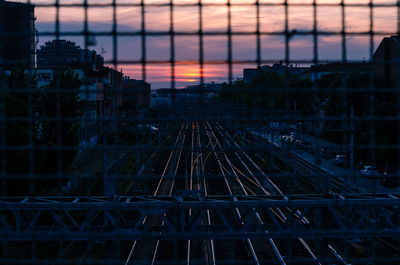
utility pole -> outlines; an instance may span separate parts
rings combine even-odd
[[[350,112],[350,168],[354,175],[354,173],[354,136],[354,107],[355,106],[351,105]]]

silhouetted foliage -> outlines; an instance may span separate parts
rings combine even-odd
[[[353,126],[355,145],[369,145],[373,141],[374,143],[388,146],[397,144],[398,138],[398,122],[362,119],[371,115],[375,117],[385,117],[395,116],[399,112],[397,104],[398,96],[395,92],[382,93],[378,90],[383,80],[371,80],[370,73],[357,72],[345,73],[331,73],[323,75],[313,82],[304,74],[292,74],[287,76],[273,71],[267,71],[256,76],[250,84],[246,84],[241,80],[235,81],[232,85],[224,84],[220,95],[220,100],[245,107],[254,107],[266,110],[278,111],[297,114],[297,118],[306,117],[314,117],[321,122],[311,125],[322,129],[321,136],[337,143],[348,145],[351,132],[350,127]],[[379,148],[372,151],[356,150],[356,162],[360,160],[369,161],[373,160],[377,163],[396,163],[398,153],[395,149]],[[355,121],[351,124],[349,119],[352,109]],[[312,133],[312,128],[307,129]]]
[[[5,110],[5,117],[9,120],[5,124],[5,140],[6,144],[17,149],[22,146],[28,146],[33,141],[32,134],[32,122],[19,120],[21,118],[26,118],[33,115],[32,108],[30,113],[29,110],[30,104],[29,97],[32,101],[33,94],[27,92],[35,86],[34,80],[27,75],[24,68],[16,68],[8,75],[4,77],[5,81],[5,89],[11,92],[6,94],[4,98]],[[24,150],[10,150],[6,152],[6,172],[13,174],[20,174],[28,171],[29,165],[29,153]]]
[[[41,125],[42,129],[41,133],[38,137],[38,143],[48,147],[55,147],[55,151],[47,151],[39,156],[42,158],[36,163],[40,172],[53,173],[62,172],[70,167],[76,154],[76,149],[79,143],[79,132],[81,112],[81,104],[78,91],[81,85],[81,81],[76,73],[72,71],[61,71],[55,73],[54,78],[48,86],[44,87],[41,100],[41,115],[44,119]],[[82,122],[86,122],[84,119]]]
[[[7,119],[5,125],[5,143],[11,150],[4,151],[5,169],[6,173],[11,176],[34,174],[53,174],[67,170],[76,155],[76,149],[79,143],[78,133],[80,110],[80,104],[77,91],[81,84],[76,74],[70,71],[57,73],[51,84],[43,88],[37,89],[35,75],[27,74],[23,68],[16,68],[9,72],[9,75],[4,76],[4,89],[10,92],[4,95],[4,114]],[[12,178],[6,182],[2,182],[3,188],[10,195],[26,195],[34,190],[29,178]],[[52,181],[45,178],[35,182],[35,190],[43,192],[49,189],[54,189],[56,180]],[[62,90],[63,94],[56,92],[56,88]],[[55,149],[52,150],[40,149],[43,147]],[[58,164],[59,158],[62,164]]]
[[[31,91],[36,85],[35,80],[25,73],[25,68],[14,68],[9,74],[4,76],[4,89],[10,93],[4,94],[4,115],[7,120],[4,124],[5,140],[5,144],[11,149],[4,152],[4,158],[0,156],[0,160],[5,159],[5,172],[10,176],[25,174],[33,169],[33,153],[29,151],[29,146],[34,143],[33,131],[34,125],[32,121],[27,120],[28,117],[33,117],[33,111],[32,104],[34,95]],[[14,194],[21,190],[29,190],[29,186],[27,182],[19,179],[13,179],[7,183],[3,182],[2,185],[6,185],[1,188],[10,194]]]
[[[311,87],[311,82],[299,75],[292,75],[288,78],[283,74],[281,74],[271,71],[260,74],[249,84],[245,84],[242,80],[236,80],[231,86],[227,84],[223,84],[221,93],[220,94],[220,99],[226,102],[230,102],[234,104],[239,104],[248,107],[253,107],[274,110],[287,110],[292,109],[294,100],[309,99],[302,93],[298,91],[301,88]]]

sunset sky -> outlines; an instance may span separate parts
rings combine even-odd
[[[200,71],[198,63],[190,63],[199,59],[199,36],[175,36],[176,87],[182,87],[187,84],[199,83]],[[232,5],[232,32],[256,32],[256,6],[236,6]],[[203,31],[222,32],[228,30],[227,6],[203,6]],[[397,7],[374,7],[373,12],[374,32],[382,32],[388,35],[397,33]],[[284,31],[284,6],[260,6],[260,30],[267,32]],[[174,10],[174,31],[179,32],[196,32],[198,28],[198,6],[177,7]],[[285,40],[283,35],[261,36],[261,60],[276,62],[285,58]],[[341,6],[317,6],[317,22],[319,31],[341,31]],[[228,53],[228,36],[204,36],[204,60],[209,61],[226,61]],[[256,60],[256,35],[252,36],[232,36],[232,59],[248,61]],[[370,8],[366,7],[346,7],[346,32],[367,32],[370,26],[369,17]],[[141,29],[140,7],[117,7],[117,32],[133,32]],[[289,30],[313,30],[313,6],[289,6]],[[169,6],[158,7],[146,6],[145,22],[147,31],[168,31],[170,26],[169,21]],[[84,9],[80,7],[61,7],[60,12],[60,31],[77,32],[83,30],[84,20]],[[340,36],[318,36],[318,50],[319,60],[342,60],[342,41]],[[118,60],[128,61],[141,59],[141,36],[120,36],[117,42]],[[112,31],[112,7],[93,8],[88,9],[89,31],[94,32]],[[147,50],[147,60],[170,60],[170,36],[147,36],[146,46]],[[313,36],[296,36],[290,40],[290,60],[313,60]],[[369,36],[347,36],[347,59],[354,60],[370,59]],[[147,65],[147,81],[152,83],[152,88],[169,87],[171,68],[169,64]],[[37,18],[36,27],[39,32],[55,32],[55,8],[36,6],[35,13]],[[227,64],[205,64],[204,69],[205,82],[222,82],[227,80],[228,68]],[[100,53],[103,47],[106,52],[104,56],[106,60],[111,60],[113,55],[112,36],[97,36],[97,45],[89,47]],[[119,66],[125,74],[137,79],[141,79],[141,65],[124,64]],[[233,78],[241,77],[243,68],[256,66],[254,64],[242,65],[235,65],[233,67]],[[61,38],[74,41],[83,47],[83,37],[65,36]],[[396,0],[375,0],[374,4],[396,4]],[[346,0],[348,4],[357,3],[368,4],[370,0]],[[111,0],[88,0],[88,4],[99,3],[111,3]],[[289,0],[288,3],[312,3],[312,0]],[[197,3],[197,0],[174,0],[174,3]],[[39,45],[54,38],[41,35]],[[231,3],[254,3],[254,0],[232,0]],[[82,3],[82,0],[60,0],[60,3]],[[117,3],[139,3],[139,0],[117,0]],[[165,3],[170,1],[162,0],[146,0],[145,3]],[[222,0],[203,0],[202,3],[226,3]],[[317,3],[339,3],[339,0],[318,0]],[[374,36],[374,50],[383,36]],[[276,0],[261,0],[260,3],[278,3],[283,2]],[[55,2],[50,0],[32,1],[39,4]]]

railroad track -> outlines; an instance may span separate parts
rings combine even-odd
[[[336,194],[345,193],[349,193],[360,192],[360,190],[353,186],[351,187],[339,176],[335,176],[327,172],[319,167],[295,154],[294,154],[289,151],[279,147],[269,141],[263,141],[263,144],[267,147],[267,152],[271,153],[286,164],[288,166],[296,169],[300,176],[304,177],[308,183],[312,184],[313,187],[319,187],[319,190],[313,190],[318,193],[322,192],[332,192]],[[249,143],[250,141],[247,139],[242,139]],[[253,134],[253,136],[259,138],[258,135]],[[322,183],[322,188],[318,185]]]
[[[179,132],[174,143],[174,148],[171,150],[161,175],[154,192],[152,196],[160,196],[164,195],[171,196],[174,189],[175,182],[175,178],[171,177],[177,175],[181,159],[183,147],[186,137],[187,123],[183,123],[180,128]],[[160,244],[159,240],[149,242],[141,241],[134,241],[128,256],[126,260],[125,264],[154,264],[156,259]],[[145,217],[142,222],[142,224],[146,223],[154,225],[164,225],[164,221],[154,217],[150,218]],[[151,252],[151,257],[149,261],[149,255]],[[169,177],[166,177],[167,173]]]
[[[341,197],[341,194],[346,193],[357,193],[361,191],[355,187],[350,187],[344,182],[342,178],[338,179],[337,177],[330,174],[311,163],[289,152],[278,147],[271,143],[268,144],[271,148],[267,150],[270,151],[273,149],[274,155],[278,155],[282,159],[286,159],[286,162],[292,163],[294,165],[304,172],[303,176],[307,176],[307,173],[311,173],[315,176],[322,176],[322,179],[330,181],[325,181],[324,185],[325,187],[324,192],[328,192],[337,196]],[[400,239],[395,239],[395,243],[394,243],[382,238],[376,238],[376,241],[380,244],[391,249],[396,253],[400,253],[399,249],[396,246],[400,240]],[[344,264],[348,264],[339,252],[333,245],[334,244],[329,244],[328,247],[332,254],[336,256],[340,262]],[[225,139],[229,139],[235,142],[235,147],[237,150],[241,150],[241,146],[228,134],[230,133],[225,132]],[[308,181],[309,185],[315,185],[315,180],[313,181],[308,178],[302,180]],[[249,143],[248,139],[244,139],[248,145]],[[268,155],[263,157],[268,160]],[[224,130],[220,125],[220,131]],[[361,214],[359,214],[359,218],[363,218]],[[264,173],[260,174],[265,177]],[[229,147],[233,150],[232,146]],[[278,187],[275,184],[274,187]],[[243,150],[241,152],[245,153]],[[250,159],[250,158],[246,155]]]
[[[244,187],[251,184],[256,188],[257,186],[258,191],[252,193],[256,194],[273,195],[279,194],[285,197],[285,195],[277,185],[269,178],[266,175],[260,168],[231,136],[223,129],[221,125],[217,124],[215,126],[219,134],[225,145],[229,147],[229,150],[239,150],[237,151],[231,151],[243,167],[243,171],[247,172],[251,178],[250,181],[248,176],[244,174],[238,169],[236,169],[245,179],[241,182]],[[283,209],[268,209],[284,224],[288,219],[283,211],[295,212],[295,215],[305,224],[309,223],[306,217],[301,217],[302,213],[297,210],[293,210],[289,208]],[[316,255],[308,243],[302,238],[298,238],[298,242],[310,257],[311,262],[315,264],[321,264],[320,259]],[[257,177],[254,171],[258,171],[258,176],[262,175],[265,180],[268,180],[263,185]],[[340,262],[344,259],[338,254],[333,256]],[[286,264],[284,260],[280,259],[281,264]],[[249,181],[248,185],[243,183]],[[329,245],[325,247],[329,250]],[[251,190],[248,187],[244,189]],[[246,191],[244,195],[248,195]]]
[[[241,149],[239,144],[217,123],[203,122],[205,123],[192,122],[183,124],[175,142],[175,148],[171,151],[153,196],[166,195],[171,196],[178,187],[190,191],[199,191],[206,196],[210,195],[208,187],[215,184],[214,179],[207,178],[205,172],[210,163],[216,162],[219,173],[223,181],[217,190],[213,188],[218,194],[226,194],[232,196],[264,195],[279,194],[285,196],[276,184],[266,177],[257,164]],[[225,256],[230,258],[230,263],[237,261],[237,264],[263,264],[267,261],[272,264],[284,264],[291,263],[291,257],[298,259],[299,257],[309,261],[314,264],[322,264],[309,243],[299,237],[293,244],[294,253],[289,253],[284,241],[267,238],[263,240],[253,240],[249,239],[239,242],[233,242],[227,248],[239,248],[233,256],[227,252],[223,242],[217,242],[213,240],[205,241],[200,244],[194,240],[187,240],[179,256],[168,255],[170,259],[178,259],[180,264],[194,264],[193,260],[203,255],[204,262],[208,264],[216,264],[217,257]],[[149,242],[139,241],[134,242],[125,264],[156,264],[163,263],[166,259],[161,258],[159,253],[165,253],[167,247],[158,240]],[[309,221],[303,216],[301,212],[293,209],[270,209],[268,211],[284,223],[286,222],[288,213],[292,212],[305,223]],[[271,221],[266,212],[257,210],[253,222],[260,224]],[[221,221],[216,213],[209,209],[203,221],[209,224]],[[238,208],[232,210],[232,218],[240,222],[244,213]],[[142,221],[155,225],[165,225],[163,220],[151,218]],[[343,260],[334,248],[333,250],[337,254],[332,256],[338,263]],[[263,173],[267,181],[263,182],[256,176]],[[165,178],[168,172],[172,175],[176,176],[180,174],[178,178]],[[186,215],[190,216],[196,212],[189,210]],[[203,245],[203,251],[196,249],[198,245]],[[183,245],[175,243],[174,248]],[[140,244],[147,246],[147,251]],[[206,146],[201,144],[207,142]]]
[[[266,174],[256,160],[242,147],[245,142],[235,139],[229,131],[225,130],[222,124],[215,122],[201,122],[195,121],[183,122],[179,128],[173,146],[165,157],[164,164],[160,173],[160,177],[154,184],[154,191],[148,195],[157,196],[191,196],[230,195],[234,201],[236,196],[263,195],[279,195],[283,198],[287,198],[285,191]],[[124,264],[246,264],[292,264],[297,261],[303,264],[349,264],[336,246],[335,242],[329,241],[322,241],[299,238],[289,240],[265,238],[266,239],[248,239],[231,241],[190,239],[178,241],[140,240],[132,242]],[[264,225],[277,220],[283,225],[289,221],[289,216],[294,216],[305,225],[312,225],[307,217],[300,210],[287,207],[283,208],[253,209],[255,214],[251,223]],[[207,210],[206,215],[202,217],[201,222],[209,225],[222,223],[221,217],[212,210]],[[229,210],[230,218],[239,224],[243,224],[243,219],[246,214],[242,209],[236,208]],[[159,217],[144,217],[142,224],[163,227],[165,223],[164,219]],[[301,170],[312,171],[316,175],[323,173],[306,161],[300,161]],[[197,210],[188,209],[184,218],[190,218],[198,213]],[[339,183],[329,182],[331,192],[339,188]],[[280,154],[287,159],[296,159],[293,155]],[[382,244],[390,245],[390,242],[383,240]],[[326,252],[323,256],[320,252],[321,248]]]

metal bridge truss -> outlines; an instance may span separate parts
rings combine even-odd
[[[279,239],[298,238],[352,238],[396,237],[400,236],[400,196],[396,194],[355,194],[322,196],[318,195],[293,195],[289,197],[279,195],[263,196],[204,196],[192,191],[188,193],[184,192],[177,196],[124,196],[112,198],[100,197],[53,197],[1,198],[0,207],[0,241],[44,241],[133,240],[151,239],[168,240],[209,239],[256,239],[275,238]],[[164,226],[143,222],[144,218],[151,218],[163,220]],[[268,222],[256,222],[256,213],[264,213],[264,219],[270,218]],[[212,223],[205,222],[208,211],[214,218]],[[274,211],[281,212],[282,208],[286,214],[277,215],[271,213]],[[240,218],[232,212],[236,210],[240,211]]]

